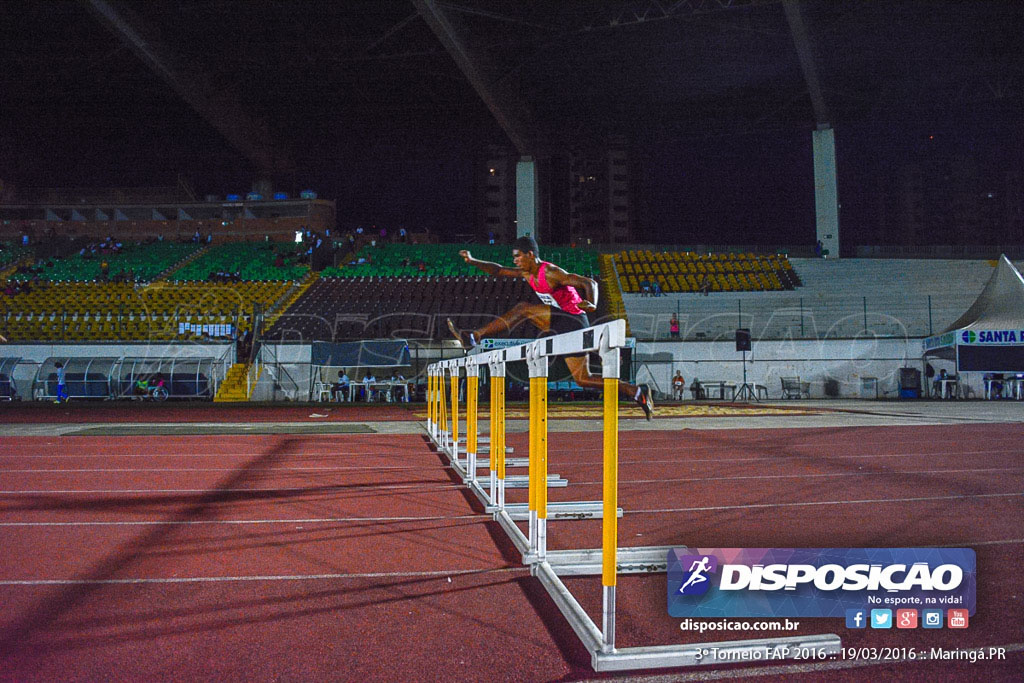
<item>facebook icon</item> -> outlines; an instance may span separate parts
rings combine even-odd
[[[866,628],[867,617],[865,609],[846,609],[846,628]]]

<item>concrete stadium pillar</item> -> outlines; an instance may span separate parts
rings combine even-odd
[[[540,241],[538,233],[539,221],[539,208],[537,163],[533,157],[523,156],[516,164],[516,212],[517,218],[516,237],[531,236]]]
[[[816,218],[816,239],[822,243],[823,254],[830,258],[839,258],[840,246],[836,163],[834,133],[831,128],[812,131]]]

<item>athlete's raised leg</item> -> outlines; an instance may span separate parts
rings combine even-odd
[[[448,327],[455,338],[456,337],[467,351],[477,345],[481,339],[493,336],[497,334],[507,334],[517,325],[524,321],[528,321],[542,332],[549,331],[551,323],[551,307],[545,304],[520,302],[506,313],[491,320],[482,327],[476,330],[460,330],[451,319],[447,320]]]
[[[604,385],[603,378],[592,376],[586,356],[565,357],[565,362],[577,384],[584,388],[603,389]],[[619,394],[637,403],[643,410],[647,419],[651,420],[653,416],[654,406],[649,386],[645,384],[641,385],[633,385],[619,380],[618,385]]]

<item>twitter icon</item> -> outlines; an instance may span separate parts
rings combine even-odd
[[[889,609],[871,609],[871,627],[877,629],[892,629],[892,611]]]

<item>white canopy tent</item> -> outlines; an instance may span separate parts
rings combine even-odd
[[[1024,373],[1024,277],[1004,254],[1000,259],[990,279],[976,300],[965,313],[940,334],[924,340],[923,353],[925,358],[939,358],[955,361],[957,372]]]

